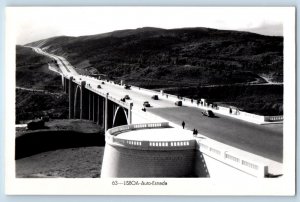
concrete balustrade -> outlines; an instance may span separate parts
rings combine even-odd
[[[249,174],[256,177],[262,178],[266,176],[268,172],[268,166],[261,164],[260,163],[251,161],[251,160],[237,154],[235,154],[229,151],[223,150],[219,148],[215,148],[211,145],[207,145],[202,143],[199,141],[197,141],[198,145],[198,149],[204,154],[212,157],[220,161],[233,167]]]
[[[283,121],[283,116],[265,116],[264,119],[264,121],[270,121],[268,122],[277,121]]]

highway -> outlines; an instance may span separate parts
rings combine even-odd
[[[201,110],[191,107],[182,107],[178,108],[151,109],[150,112],[180,125],[183,120],[184,120],[186,124],[185,128],[191,130],[196,129],[203,135],[207,137],[223,143],[264,157],[278,162],[282,162],[283,156],[283,131],[282,124],[260,125],[247,122],[232,118],[224,115],[216,114],[218,116],[214,118],[203,116],[202,117]]]
[[[133,109],[143,109],[143,101],[149,101],[151,106],[150,108],[146,108],[148,113],[152,113],[179,125],[184,120],[186,124],[186,128],[190,130],[197,128],[199,133],[210,138],[223,143],[264,157],[278,162],[282,162],[283,156],[283,124],[257,125],[259,124],[250,123],[218,114],[216,118],[211,118],[202,116],[201,109],[186,106],[180,107],[175,106],[173,101],[164,99],[154,100],[151,99],[152,94],[146,93],[137,89],[131,90],[125,89],[124,86],[116,85],[105,81],[97,80],[79,75],[76,71],[64,58],[50,54],[44,52],[38,48],[34,48],[36,52],[46,55],[56,60],[64,75],[72,76],[78,79],[84,80],[94,89],[103,93],[108,92],[110,96],[120,99],[127,95],[132,99],[125,101],[127,102],[133,102]],[[101,85],[101,90],[96,86]]]
[[[136,109],[142,109],[144,101],[149,101],[151,107],[146,109],[147,111],[159,116],[176,124],[180,125],[183,120],[186,124],[186,129],[193,130],[194,128],[198,129],[199,133],[210,138],[223,143],[270,159],[278,162],[282,162],[283,148],[283,129],[282,124],[259,125],[243,121],[223,115],[219,114],[214,118],[211,118],[201,115],[202,110],[198,108],[183,106],[181,107],[175,106],[174,102],[165,99],[155,100],[151,99],[151,95],[140,92],[137,90],[128,90],[121,86],[105,82],[102,86],[102,90],[109,93],[110,96],[117,98],[121,98],[128,95],[134,103],[133,107]]]

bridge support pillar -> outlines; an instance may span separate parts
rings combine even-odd
[[[105,103],[104,108],[105,112],[104,121],[104,127],[105,133],[108,129],[108,122],[107,118],[108,112],[108,97],[109,93],[107,93],[105,99]]]
[[[128,124],[132,124],[132,111],[133,103],[131,102],[129,107],[128,110]]]
[[[65,77],[66,83],[65,81],[66,88],[65,86],[65,91],[68,95],[69,91],[69,85],[70,83],[68,79],[66,78]]]
[[[105,127],[105,121],[106,117],[105,113],[106,113],[105,109],[106,105],[105,100],[107,99],[103,98],[102,99],[102,107],[101,105],[102,109],[102,125],[104,129]]]
[[[70,77],[69,82],[69,119],[75,118],[74,117],[74,88],[73,77]]]
[[[97,123],[98,113],[97,114],[98,110],[98,98],[97,100],[98,96],[97,94],[93,94],[93,122],[96,123]]]
[[[67,82],[68,82],[66,78],[64,76],[63,79],[63,91],[66,93],[68,93],[68,87]]]
[[[61,75],[61,79],[63,88],[63,92],[65,89],[64,77],[62,73]]]
[[[88,119],[89,102],[88,98],[89,100],[87,93],[88,95],[88,92],[85,86],[87,82],[83,81],[81,83],[81,91],[80,100],[81,98],[80,107],[80,119]]]
[[[93,116],[92,118],[93,114],[93,101],[92,103],[93,98],[93,94],[90,90],[89,92],[89,103],[88,101],[89,109],[89,114],[88,118],[89,120],[93,120]]]
[[[100,101],[100,97],[98,94],[97,99],[97,124],[100,125],[100,110],[101,106]]]
[[[98,102],[97,103],[97,124],[102,126],[103,127],[104,127],[104,123],[105,109],[105,98],[102,98],[104,97],[98,95],[97,98]]]

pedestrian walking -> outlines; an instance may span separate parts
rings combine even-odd
[[[185,126],[185,122],[183,120],[182,124],[183,130]]]

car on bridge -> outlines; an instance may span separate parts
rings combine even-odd
[[[125,85],[124,88],[129,90],[131,87],[130,85]]]
[[[182,101],[176,101],[175,104],[177,106],[182,106]]]
[[[158,95],[153,95],[151,98],[154,100],[158,100],[158,98],[159,100]]]
[[[147,101],[146,100],[143,104],[144,107],[150,107],[150,103]]]
[[[124,99],[128,99],[129,100],[130,99],[129,95],[125,95],[124,98]]]
[[[212,110],[206,110],[201,112],[203,116],[211,117],[215,117],[215,115]]]

